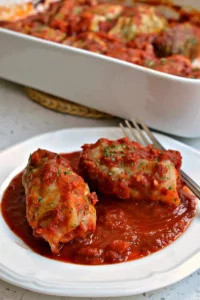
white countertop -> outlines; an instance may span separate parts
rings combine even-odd
[[[16,85],[0,80],[0,150],[1,150],[33,136],[46,132],[65,128],[78,127],[111,126],[119,124],[117,120],[100,120],[88,119],[61,114],[48,110],[36,104],[28,99],[24,94],[23,89]],[[141,295],[129,297],[125,297],[125,299],[130,300],[200,300],[200,270],[182,281],[169,287],[158,290],[154,292],[146,293]],[[19,288],[4,282],[0,280],[0,300],[52,300],[71,299],[71,298],[48,296],[35,293]],[[200,150],[200,138],[198,139],[178,139]],[[124,298],[112,298],[115,299],[121,300]],[[85,298],[76,298],[80,300]]]

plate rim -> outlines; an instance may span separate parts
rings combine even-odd
[[[91,127],[87,126],[89,127],[80,127],[64,128],[47,132],[41,133],[42,134],[37,134],[29,138],[27,138],[22,141],[21,140],[18,144],[17,142],[12,145],[2,149],[1,151],[0,149],[0,155],[1,155],[8,151],[13,150],[18,147],[19,147],[28,142],[32,140],[36,139],[40,137],[44,137],[49,135],[59,133],[57,132],[72,131],[78,131],[83,130],[83,131],[87,130],[92,131],[98,131],[103,129],[114,130],[119,130],[121,129],[117,126],[103,126]],[[194,152],[200,156],[200,150],[198,150],[189,145],[185,144],[185,143],[178,140],[175,140],[177,139],[167,135],[165,134],[167,133],[158,132],[152,129],[151,130],[154,135],[159,136],[169,139],[167,140],[171,140],[176,143]]]

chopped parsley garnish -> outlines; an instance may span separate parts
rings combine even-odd
[[[113,172],[109,172],[108,175],[111,176],[113,175]]]
[[[81,10],[82,12],[82,7],[76,6],[74,8],[74,14],[76,15],[80,14]]]
[[[69,171],[64,171],[65,176],[66,175],[71,173],[71,171],[67,170]]]
[[[42,197],[40,197],[42,196],[38,197],[38,202],[41,202],[42,201]]]
[[[71,228],[75,228],[77,225],[75,222],[71,227]]]
[[[169,180],[171,178],[167,176],[164,176],[160,179],[163,180]]]
[[[170,185],[169,190],[172,190],[173,186],[171,186]]]
[[[146,66],[151,68],[151,67],[155,66],[155,62],[147,59],[146,58],[145,63]]]
[[[174,202],[178,201],[177,200],[177,198],[174,198]]]
[[[192,38],[188,41],[193,45],[197,45],[198,44],[198,40],[196,38]]]
[[[167,62],[168,61],[164,58],[161,58],[160,61],[162,65],[165,65]]]
[[[108,157],[109,155],[109,147],[106,147],[104,151],[104,157]]]

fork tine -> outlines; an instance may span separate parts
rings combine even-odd
[[[130,124],[126,119],[125,122],[131,133],[135,140],[139,143],[141,143],[141,140],[140,140],[135,132],[134,128],[132,128]]]
[[[146,133],[149,138],[156,147],[157,148],[161,150],[165,150],[164,148],[160,143],[155,137],[149,129],[145,124],[144,122],[139,119],[140,124]]]
[[[119,125],[121,129],[125,136],[125,137],[129,137],[127,133],[125,128],[121,122]]]
[[[137,124],[135,120],[133,119],[131,119],[131,121],[137,130],[140,135],[140,136],[144,142],[145,145],[148,145],[149,143],[149,142],[140,128]]]

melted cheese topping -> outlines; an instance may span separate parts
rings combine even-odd
[[[28,0],[6,0],[2,2],[1,1],[0,10],[0,21],[16,21],[18,20],[37,13],[37,12],[41,12],[49,8],[50,3],[56,2],[60,0],[45,0],[43,4],[38,4],[36,8],[34,7],[33,2],[34,1]]]
[[[0,21],[14,21],[20,19],[21,19],[29,15],[36,13],[36,11],[32,3],[28,3],[16,4],[13,3],[13,4],[2,6],[0,6]]]
[[[139,15],[135,17],[120,17],[117,22],[115,26],[110,30],[109,34],[111,35],[118,36],[123,39],[127,42],[132,40],[136,35],[144,33],[154,33],[159,32],[166,28],[167,26],[167,21],[163,18],[157,15],[155,12],[154,8],[150,8],[148,12],[149,13],[146,13],[141,10]]]
[[[99,30],[99,24],[100,22],[104,22],[109,20],[113,20],[117,18],[121,13],[123,9],[122,6],[118,5],[103,4],[90,11],[94,14],[94,18],[93,16],[90,27],[90,30],[94,32],[98,32]]]

